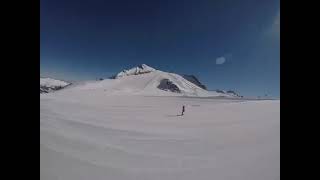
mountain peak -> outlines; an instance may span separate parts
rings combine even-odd
[[[155,69],[145,64],[141,64],[137,66],[141,69],[151,69],[155,70]]]
[[[148,73],[155,71],[157,70],[145,64],[140,64],[142,65],[139,65],[128,70],[124,70],[117,74],[117,75],[110,77],[114,79],[120,78],[125,76],[136,75]]]

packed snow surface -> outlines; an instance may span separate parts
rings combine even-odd
[[[59,179],[68,180],[170,180],[275,180],[280,179],[280,100],[254,101],[216,97],[195,97],[173,96],[174,93],[154,89],[159,79],[165,76],[171,80],[179,79],[180,77],[155,73],[142,74],[150,83],[127,76],[125,81],[109,80],[88,83],[61,90],[54,93],[40,94],[40,180],[55,180]],[[183,81],[178,81],[178,86],[187,93],[196,93],[201,94],[206,92]],[[182,105],[186,106],[185,116],[180,116]]]

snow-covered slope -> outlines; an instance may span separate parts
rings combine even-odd
[[[70,91],[81,92],[78,90],[87,91],[102,91],[109,95],[117,94],[124,95],[142,95],[165,96],[191,96],[204,97],[215,96],[231,97],[230,95],[213,91],[208,91],[202,88],[188,80],[182,76],[177,74],[157,70],[144,64],[140,65],[140,66],[132,68],[133,69],[123,71],[114,76],[111,79],[107,79],[100,81],[89,82],[83,85],[70,88]]]
[[[55,93],[40,94],[40,180],[62,179],[71,180],[103,180],[107,179],[116,180],[213,180],[280,180],[280,101],[253,101],[237,98],[210,98],[186,97],[182,95],[195,96],[220,96],[226,93],[206,91],[177,74],[169,73],[156,70],[152,72],[128,75],[112,79],[75,84]],[[65,83],[48,80],[50,85],[65,85]],[[179,115],[183,104],[186,110],[184,116]]]
[[[65,87],[66,86],[70,85],[70,83],[63,81],[50,78],[41,78],[40,76],[40,93],[46,93],[61,89]]]
[[[224,91],[226,90],[218,90],[220,89],[216,90],[216,92],[228,95],[232,97],[242,98],[243,96],[240,95],[236,92],[232,90]]]
[[[136,75],[143,74],[155,71],[155,69],[145,64],[141,64],[143,65],[140,65],[136,67],[132,68],[128,70],[124,70],[112,77],[114,79],[115,79],[126,76]]]
[[[87,93],[88,91],[95,92],[102,92],[107,95],[137,95],[160,96],[182,96],[205,97],[218,97],[241,98],[238,95],[224,91],[208,91],[204,85],[193,75],[181,75],[157,70],[149,66],[144,64],[131,68],[132,69],[122,71],[111,78],[97,81],[91,81],[74,85],[69,88],[67,92],[78,93]],[[63,88],[64,87],[70,85],[70,83],[49,78],[40,78],[40,93],[45,93]]]
[[[253,101],[207,98],[169,97],[121,96],[107,96],[102,92],[66,93],[73,88],[40,96],[40,180],[47,180],[61,179],[66,180],[196,180],[280,180],[280,114],[279,101]],[[186,106],[185,116],[180,116],[182,104]]]
[[[195,84],[203,89],[207,90],[205,89],[207,89],[205,85],[204,85],[193,75],[182,75],[182,77],[183,77],[187,80]]]

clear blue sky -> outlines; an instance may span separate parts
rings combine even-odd
[[[41,0],[40,19],[41,35],[40,54],[41,76],[49,76],[55,78],[76,81],[94,79],[98,77],[107,77],[124,69],[144,63],[157,69],[184,74],[194,74],[210,89],[230,89],[235,90],[246,96],[254,96],[268,94],[275,97],[279,97],[280,85],[280,4],[279,0],[158,0]]]

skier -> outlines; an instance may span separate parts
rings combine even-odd
[[[182,113],[181,116],[183,116],[185,111],[185,106],[183,105],[182,109]]]

